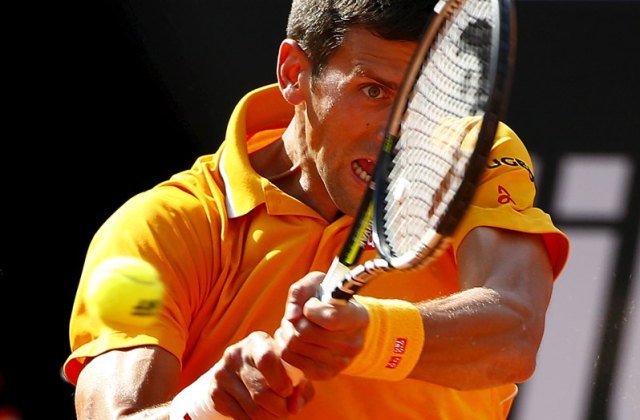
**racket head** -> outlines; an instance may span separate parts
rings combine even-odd
[[[396,98],[374,176],[376,188],[373,195],[373,239],[381,257],[396,269],[413,268],[429,262],[444,250],[473,198],[478,182],[485,168],[499,122],[504,116],[510,91],[516,46],[515,11],[511,0],[449,0],[426,29],[416,49]]]

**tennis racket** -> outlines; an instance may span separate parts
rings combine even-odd
[[[457,226],[472,199],[492,146],[498,124],[506,111],[511,83],[516,43],[515,10],[511,0],[448,0],[436,4],[437,15],[425,30],[397,95],[371,184],[366,193],[351,231],[339,256],[335,258],[320,288],[318,297],[324,301],[343,305],[378,273],[392,269],[406,270],[420,267],[434,260],[446,249]],[[353,268],[370,234],[380,257]]]

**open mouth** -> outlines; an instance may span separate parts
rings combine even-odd
[[[373,161],[368,159],[360,159],[353,161],[351,165],[354,172],[362,181],[368,182],[371,180],[375,165]]]

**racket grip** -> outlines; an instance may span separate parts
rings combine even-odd
[[[349,267],[342,263],[337,256],[333,261],[322,282],[319,288],[317,298],[326,303],[339,304],[344,304],[351,298],[352,293],[344,291],[342,287],[350,271]]]

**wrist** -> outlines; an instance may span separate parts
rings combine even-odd
[[[170,420],[201,420],[225,417],[219,415],[216,411],[209,390],[209,386],[212,374],[210,370],[181,391],[175,396],[170,405]]]
[[[424,330],[422,318],[418,309],[410,302],[392,299],[379,299],[357,295],[353,298],[369,312],[369,322],[362,351],[357,355],[349,366],[342,372],[347,375],[386,380],[400,380],[406,378],[411,372],[419,360],[424,342]]]

